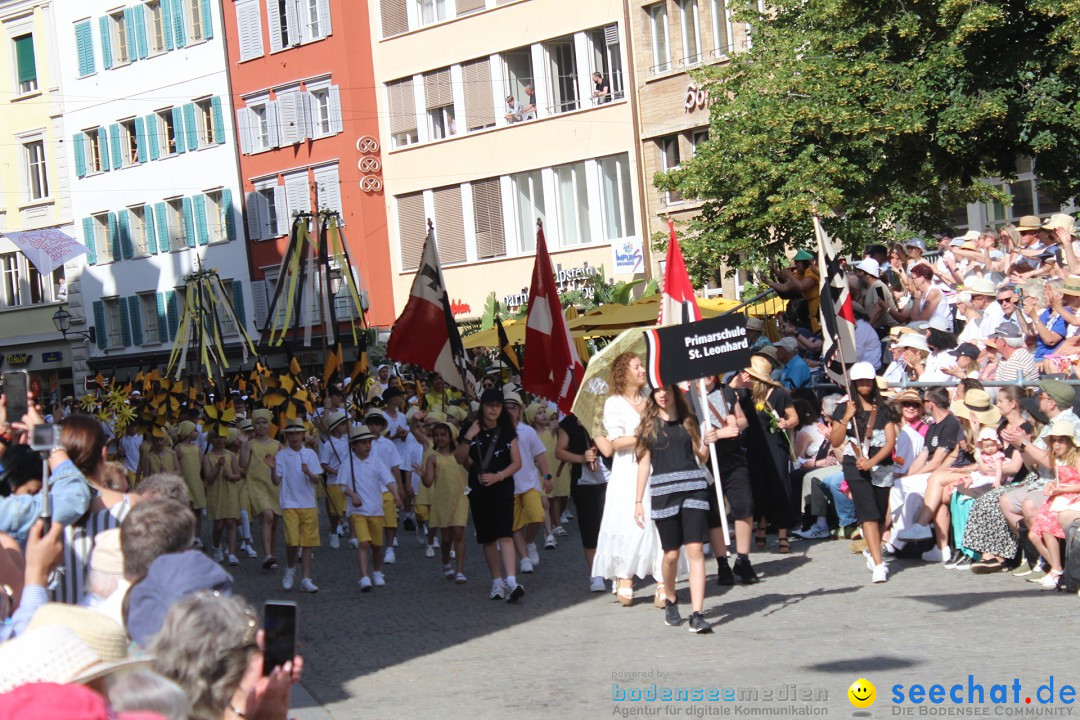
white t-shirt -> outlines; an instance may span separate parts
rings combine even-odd
[[[384,465],[392,471],[402,469],[402,459],[393,442],[384,436],[380,436],[373,441],[372,448],[372,455],[379,459]]]
[[[397,439],[392,438],[400,429],[404,429],[407,433],[409,430],[408,422],[405,418],[405,414],[399,411],[395,419],[387,412],[383,412],[388,424],[386,435],[394,444],[399,453],[403,455],[407,436]]]
[[[131,435],[125,435],[120,438],[120,444],[123,451],[125,469],[130,472],[136,472],[140,461],[140,447],[143,439],[139,434]]]
[[[302,465],[306,464],[311,473],[321,475],[322,471],[320,462],[314,451],[305,446],[299,451],[295,451],[290,448],[281,449],[277,454],[275,472],[281,479],[279,495],[281,509],[294,509],[317,508],[315,485],[302,471]]]
[[[329,466],[332,470],[339,470],[341,464],[350,453],[347,435],[340,438],[334,438],[332,435],[326,442],[321,445],[319,456],[321,464]],[[341,485],[341,480],[339,474],[327,473],[326,480],[328,484]]]
[[[924,437],[910,426],[904,425],[896,438],[895,455],[904,462],[901,466],[898,462],[894,473],[898,476],[906,475],[921,452],[924,445]]]
[[[410,432],[409,436],[404,439],[404,448],[402,453],[403,469],[410,481],[411,486],[414,493],[419,491],[421,480],[421,476],[412,469],[414,465],[418,467],[422,465],[425,450],[425,446]]]
[[[348,458],[344,460],[340,473],[343,486],[352,490],[361,497],[360,507],[354,505],[352,499],[346,496],[347,502],[347,516],[358,515],[373,517],[383,516],[383,493],[395,485],[396,481],[388,468],[372,453],[363,461],[354,454],[350,453]]]
[[[515,494],[519,495],[533,489],[540,490],[539,473],[535,460],[535,456],[546,454],[546,448],[533,428],[520,422],[516,427],[519,451],[522,463],[521,469],[514,474]]]

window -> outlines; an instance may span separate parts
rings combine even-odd
[[[20,269],[19,253],[0,253],[0,269],[3,275],[2,297],[3,307],[14,308],[21,306],[22,290],[22,285]]]
[[[658,143],[661,159],[661,167],[663,171],[669,171],[678,168],[680,164],[680,160],[679,135],[673,135],[659,139]],[[673,204],[682,202],[682,198],[681,193],[674,191],[668,191],[664,193],[665,204]]]
[[[340,215],[342,224],[344,224],[344,217],[341,199],[340,181],[337,163],[315,168],[313,174],[318,209],[334,211]]]
[[[129,17],[122,11],[109,16],[111,42],[113,59],[113,67],[131,62],[133,58],[134,49],[129,42],[129,37],[134,35],[134,28],[129,28],[128,23]]]
[[[544,44],[549,64],[549,89],[551,102],[547,109],[552,113],[561,113],[578,109],[577,74],[577,69],[573,37],[561,38]]]
[[[289,233],[290,227],[290,220],[286,197],[286,187],[277,184],[275,179],[257,183],[255,189],[247,195],[248,232],[249,238],[265,240],[280,237]]]
[[[249,107],[254,121],[252,136],[256,150],[265,150],[273,147],[270,143],[271,132],[270,105],[267,103]]]
[[[560,246],[567,247],[590,242],[589,211],[588,194],[584,161],[554,168],[557,190],[557,206],[559,226]]]
[[[114,255],[114,242],[116,235],[116,225],[115,216],[109,213],[103,213],[92,216],[97,264],[111,262],[117,259]]]
[[[442,21],[447,19],[446,6],[446,0],[417,0],[418,6],[420,24],[423,26]]]
[[[13,39],[18,87],[18,93],[23,94],[37,91],[38,85],[33,37],[30,33]]]
[[[158,144],[164,155],[172,155],[178,153],[177,136],[179,130],[176,126],[176,114],[173,107],[157,112],[157,125],[160,134]]]
[[[43,140],[36,140],[23,144],[24,171],[25,183],[25,195],[27,200],[31,201],[40,200],[49,196],[49,188]]]
[[[327,87],[310,90],[311,128],[314,137],[321,137],[331,134],[331,122],[330,89]]]
[[[511,185],[513,189],[515,215],[518,233],[518,248],[520,252],[535,252],[536,222],[537,218],[546,223],[544,195],[541,171],[536,170],[511,176]]]
[[[692,156],[696,155],[702,145],[708,141],[709,137],[709,131],[707,128],[693,131],[691,134],[691,142]]]
[[[598,159],[601,178],[602,212],[606,239],[613,240],[634,236],[635,232],[631,185],[632,181],[627,153]]]
[[[165,201],[168,232],[167,243],[162,243],[162,239],[158,237],[159,245],[171,251],[181,250],[187,248],[184,203],[182,198],[173,198]]]
[[[303,42],[309,42],[321,39],[329,35],[331,31],[329,11],[329,0],[299,0],[304,8],[302,13],[304,18],[303,31]]]
[[[160,0],[148,0],[145,5],[145,10],[149,24],[149,49],[151,54],[160,54],[170,49],[166,42],[166,37],[162,5]]]
[[[205,218],[209,243],[213,243],[228,240],[226,206],[222,190],[216,190],[205,193],[204,205],[205,209]]]
[[[213,99],[208,98],[196,102],[196,125],[199,148],[206,147],[217,143],[221,141],[223,130],[216,124]]]
[[[476,258],[482,259],[506,256],[506,250],[500,181],[497,177],[472,183],[472,201],[475,223],[474,227],[476,243]]]
[[[226,312],[220,311],[217,316],[220,318],[222,335],[230,336],[238,333],[237,329],[230,315]],[[224,293],[224,297],[231,303],[233,302],[234,290],[234,281],[230,280],[221,280]]]
[[[87,20],[79,23],[74,26],[79,77],[83,77],[96,73],[96,68],[93,47],[93,34],[91,22]]]
[[[502,53],[504,75],[506,86],[506,97],[513,99],[507,101],[506,115],[508,122],[512,122],[535,119],[536,115],[535,93],[533,85],[533,71],[531,50],[527,47]]]
[[[53,271],[47,282],[32,263],[26,261],[26,268],[29,279],[30,304],[40,304],[66,300],[66,281],[62,267]]]
[[[418,135],[416,119],[416,109],[413,80],[410,78],[388,83],[387,88],[389,99],[391,134],[394,147],[404,147],[418,142]]]
[[[203,0],[185,0],[185,10],[189,20],[190,34],[188,41],[197,41],[205,39],[210,35],[204,31],[206,23],[212,20],[208,17],[204,17],[204,9]],[[209,3],[204,7],[209,10]]]
[[[599,90],[607,89],[607,93],[594,96],[593,102],[598,105],[624,97],[624,84],[618,25],[611,25],[593,30],[588,33],[591,56],[592,73],[600,73],[602,85]],[[597,92],[594,80],[593,91]]]
[[[62,268],[57,268],[45,282],[31,262],[20,252],[0,254],[0,308],[17,308],[21,306],[43,304],[65,299],[59,288],[64,276]]]
[[[285,175],[284,182],[287,212],[289,217],[293,217],[298,213],[311,213],[311,201],[308,173],[306,169],[302,171]]]
[[[469,62],[462,63],[462,73],[464,84],[465,113],[468,132],[495,126],[495,115],[493,105],[490,58],[482,58]]]
[[[732,26],[730,14],[730,10],[727,6],[727,0],[711,0],[711,14],[715,56],[724,57],[732,51],[733,40]]]
[[[102,299],[105,313],[106,327],[107,347],[121,347],[124,345],[121,321],[121,310],[119,298]]]
[[[159,310],[158,297],[156,293],[137,295],[137,309],[141,322],[143,344],[152,344],[162,342],[159,332]],[[160,310],[164,310],[163,305]]]
[[[653,66],[651,70],[654,74],[671,70],[671,63],[668,20],[666,2],[662,2],[649,9],[651,42]]]
[[[435,233],[441,263],[466,262],[467,256],[461,189],[460,184],[448,187],[432,190],[433,201]]]
[[[301,37],[297,0],[266,0],[269,29],[271,52],[276,52],[301,43]]]
[[[127,228],[133,251],[135,257],[149,255],[149,244],[146,205],[128,207]]]
[[[409,30],[408,11],[405,3],[413,0],[380,0],[382,34],[384,38],[403,33]]]
[[[397,207],[399,241],[401,264],[401,271],[415,270],[419,265],[427,232],[424,199],[424,193],[415,193],[396,197]]]
[[[680,12],[680,21],[682,34],[683,64],[688,66],[702,62],[698,6],[697,0],[680,0],[679,4]]]
[[[94,128],[83,133],[83,144],[86,170],[86,174],[92,174],[104,171],[103,158],[102,135],[101,128]]]
[[[455,115],[451,82],[450,69],[444,68],[424,75],[425,98],[427,109],[429,140],[435,140],[442,139],[456,134]]]
[[[139,134],[136,130],[136,123],[134,118],[119,122],[120,131],[119,136],[120,141],[119,143],[121,159],[121,165],[125,167],[139,162],[139,153],[138,138]]]

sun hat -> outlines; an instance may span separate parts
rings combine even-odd
[[[778,387],[781,385],[771,377],[772,366],[768,358],[756,354],[751,356],[750,361],[750,366],[742,370],[756,380]]]
[[[503,402],[516,404],[521,407],[525,407],[521,395],[511,390],[505,390],[503,396]]]
[[[908,403],[917,403],[922,404],[923,400],[918,391],[913,388],[907,388],[893,396],[893,401],[899,404]]]
[[[239,427],[240,431],[248,431],[253,430],[254,425],[252,419],[245,419],[240,422]]]
[[[375,435],[364,425],[358,425],[350,428],[348,436],[348,439],[350,443],[361,440],[375,440]]]
[[[0,675],[0,693],[6,693],[28,683],[46,682],[65,683],[85,683],[127,668],[147,666],[152,659],[125,657],[116,661],[105,661],[86,644],[75,631],[66,625],[52,624],[29,628],[17,637],[0,644],[0,665],[4,670]],[[117,623],[103,616],[118,627]]]
[[[930,352],[926,337],[916,332],[908,332],[900,336],[896,344],[897,347],[914,349],[926,352]]]
[[[384,424],[389,425],[386,415],[380,410],[376,408],[373,408],[365,413],[364,418],[365,424],[370,424],[371,421],[380,422]]]
[[[963,246],[965,242],[965,238],[962,236],[953,237],[948,243],[949,247],[959,247]]]
[[[426,412],[418,406],[413,406],[405,413],[405,417],[407,421],[412,421],[414,417],[420,413]]]
[[[185,420],[179,424],[177,432],[177,439],[186,439],[191,433],[196,431],[197,427],[193,422]]]
[[[1072,235],[1075,229],[1075,219],[1071,215],[1064,213],[1055,213],[1050,216],[1042,226],[1043,229],[1052,230],[1059,228],[1066,228]]]
[[[123,627],[113,619],[96,610],[59,602],[49,602],[36,610],[27,627],[33,629],[57,625],[65,627],[73,632],[102,660],[110,663],[122,660],[128,656],[128,644],[127,635]]]
[[[114,528],[98,533],[94,539],[94,546],[89,557],[89,567],[92,571],[119,577],[123,575],[123,555],[120,543],[120,528]]]
[[[895,341],[902,335],[916,332],[917,331],[905,325],[896,325],[889,329],[889,334],[894,341]]]
[[[975,388],[967,391],[963,399],[954,401],[950,406],[950,410],[957,418],[973,419],[982,425],[996,424],[1000,419],[1000,412],[991,400],[989,394],[984,390]]]
[[[271,410],[263,408],[255,410],[252,414],[252,420],[254,421],[262,419],[272,423],[273,418],[273,414]]]
[[[335,411],[327,414],[327,429],[331,431],[335,429],[335,428],[348,420],[348,415],[342,411]]]
[[[748,317],[746,321],[746,329],[749,330],[764,331],[764,323],[761,318],[755,317]]]
[[[1016,229],[1020,231],[1036,231],[1042,229],[1043,224],[1041,220],[1038,216],[1029,215],[1027,216],[1023,216],[1017,221]]]
[[[1063,295],[1080,296],[1080,276],[1071,275],[1065,279],[1063,287],[1059,290]]]
[[[753,353],[751,357],[762,357],[769,361],[773,370],[780,366],[780,363],[777,355],[775,346],[770,345],[763,346]]]
[[[1055,420],[1050,429],[1046,434],[1046,437],[1066,437],[1075,442],[1075,428],[1073,422],[1066,420]]]
[[[914,237],[907,240],[904,244],[905,248],[915,247],[922,251],[926,250],[925,242],[920,238]]]
[[[978,441],[991,440],[1001,443],[999,436],[995,428],[988,426],[983,426],[977,438]]]
[[[848,371],[848,376],[851,381],[864,380],[872,380],[877,377],[876,372],[873,367],[869,362],[855,362]]]
[[[1074,387],[1060,380],[1054,379],[1045,379],[1039,382],[1040,390],[1051,398],[1060,409],[1070,409],[1075,401],[1076,392]]]
[[[434,424],[448,421],[448,416],[444,412],[436,411],[428,412],[428,413],[425,419],[426,424]]]
[[[978,230],[969,230],[961,237],[965,241],[976,241],[980,238],[981,234]]]
[[[965,288],[973,294],[995,296],[996,290],[994,283],[986,277],[973,277],[966,280],[964,284]]]
[[[856,269],[864,272],[876,278],[880,277],[880,265],[877,260],[870,258],[864,258],[856,264]]]
[[[776,348],[783,348],[789,352],[793,353],[797,352],[798,344],[794,338],[790,337],[785,337],[773,343]]]
[[[298,419],[288,420],[283,432],[287,433],[292,432],[307,432],[303,422]]]
[[[127,630],[134,641],[141,647],[146,648],[161,628],[168,611],[176,601],[195,592],[205,590],[228,596],[232,593],[233,579],[222,567],[200,551],[189,550],[178,553],[170,553],[159,556],[150,565],[144,578],[132,586],[129,592],[129,607],[127,619]]]

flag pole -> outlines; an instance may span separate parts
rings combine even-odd
[[[720,517],[722,530],[725,542],[725,555],[730,555],[728,548],[729,542],[729,529],[725,509],[721,478],[718,467],[718,459],[715,443],[706,443],[709,445],[711,465],[715,482],[714,489],[717,499],[718,513]],[[711,428],[711,411],[708,403],[704,379],[698,379],[697,382],[704,418]],[[704,443],[704,430],[701,437]],[[714,555],[717,549],[714,548]]]

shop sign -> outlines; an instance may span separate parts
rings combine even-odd
[[[595,294],[594,281],[596,270],[586,262],[579,266],[563,269],[561,265],[557,265],[554,272],[555,279],[558,292],[562,293],[574,290],[581,290],[585,296],[591,298]],[[527,304],[529,299],[529,290],[526,286],[521,292],[504,296],[501,301],[503,306],[508,309],[516,308]]]
[[[28,365],[32,358],[32,354],[20,353],[11,353],[6,356],[6,361],[9,366],[16,367],[20,367]]]
[[[61,362],[63,358],[62,352],[58,351],[52,352],[46,352],[42,354],[42,363],[57,362]]]
[[[707,91],[696,84],[688,84],[684,102],[684,109],[688,112],[690,112],[707,107],[709,100]]]
[[[644,272],[642,243],[640,239],[633,238],[613,243],[612,247],[614,256],[614,271],[615,275],[624,274],[634,274]]]
[[[466,315],[471,313],[471,306],[467,303],[460,300],[455,300],[451,299],[451,310],[453,315]]]

